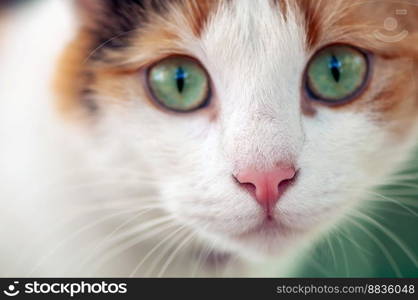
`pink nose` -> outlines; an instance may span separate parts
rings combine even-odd
[[[284,166],[280,166],[268,171],[261,172],[251,168],[240,171],[236,177],[237,181],[251,192],[259,204],[269,211],[276,203],[289,185],[296,174],[294,167]]]

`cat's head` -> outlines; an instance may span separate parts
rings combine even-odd
[[[96,153],[105,153],[109,161],[123,161],[123,167],[142,173],[150,178],[158,194],[157,200],[178,223],[188,225],[206,238],[252,253],[280,253],[281,249],[331,222],[364,196],[362,191],[377,181],[397,164],[411,144],[417,126],[418,102],[416,90],[418,50],[417,7],[402,1],[291,1],[253,0],[103,1],[77,0],[82,22],[77,38],[64,55],[58,83],[61,111],[73,122],[80,122],[75,116],[88,121],[84,125],[91,138],[100,140]],[[397,31],[387,29],[389,17],[399,22]],[[400,17],[395,14],[397,9],[408,11]]]

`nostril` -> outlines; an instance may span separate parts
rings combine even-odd
[[[242,183],[241,186],[245,189],[254,197],[256,196],[256,186],[254,184],[250,183]]]
[[[248,182],[241,182],[236,176],[232,175],[233,178],[235,182],[243,188],[247,190],[249,192],[255,197],[256,187],[256,185],[252,183]]]
[[[285,192],[295,181],[298,174],[298,172],[295,172],[294,176],[292,178],[288,179],[286,179],[282,181],[278,184],[278,197],[280,198]]]
[[[245,169],[239,172],[234,178],[239,185],[250,193],[257,202],[269,211],[275,204],[287,189],[294,183],[297,173],[293,167],[280,165],[275,168],[267,171],[259,171],[254,168]]]

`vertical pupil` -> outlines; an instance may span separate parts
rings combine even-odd
[[[331,59],[329,63],[329,67],[334,78],[336,82],[339,82],[341,74],[340,70],[342,65],[340,61],[337,59],[335,55],[332,55]]]
[[[185,79],[187,75],[183,68],[182,67],[178,67],[178,68],[176,71],[175,77],[178,91],[180,92],[178,93],[182,93],[184,88],[185,83]]]

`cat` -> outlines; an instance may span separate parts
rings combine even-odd
[[[0,221],[0,276],[168,276],[244,276],[288,276],[297,262],[298,255],[367,200],[367,191],[383,182],[407,160],[418,138],[418,103],[416,79],[418,72],[418,8],[408,1],[277,0],[78,0],[68,1],[44,0],[11,13],[0,35],[0,100]],[[384,21],[396,8],[409,11],[399,22],[408,35],[397,41],[382,39]]]

